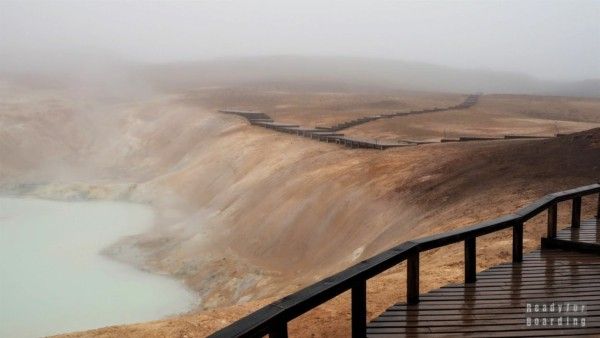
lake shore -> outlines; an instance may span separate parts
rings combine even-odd
[[[158,319],[187,312],[194,308],[197,296],[177,281],[169,277],[148,273],[110,259],[101,253],[104,248],[119,239],[146,231],[152,226],[154,216],[152,210],[146,206],[120,202],[64,202],[25,198],[14,198],[0,197],[0,217],[2,221],[0,266],[2,273],[0,292],[3,305],[0,314],[0,336],[30,337],[118,324]]]

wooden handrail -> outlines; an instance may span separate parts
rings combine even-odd
[[[509,228],[513,228],[513,262],[522,262],[523,248],[523,223],[545,210],[549,210],[548,223],[548,237],[551,238],[556,235],[557,203],[573,199],[572,220],[579,220],[581,211],[581,197],[597,193],[599,194],[597,215],[600,215],[600,184],[597,183],[547,195],[524,207],[512,214],[464,228],[405,242],[359,263],[268,305],[214,333],[209,337],[260,337],[266,335],[273,337],[287,337],[287,323],[297,317],[346,291],[351,290],[352,330],[353,337],[365,336],[366,324],[366,281],[386,270],[402,262],[407,259],[407,303],[412,304],[419,302],[419,256],[421,252],[464,241],[465,245],[465,283],[475,282],[476,246],[476,237]]]

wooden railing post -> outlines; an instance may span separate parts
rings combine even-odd
[[[523,258],[523,222],[519,221],[518,223],[513,226],[513,263],[517,263],[522,262]]]
[[[600,193],[598,194],[597,203],[597,210],[596,214],[597,224],[600,224]]]
[[[465,268],[465,283],[472,283],[476,281],[476,237],[472,237],[465,240],[464,244],[465,244],[464,260]]]
[[[548,213],[547,234],[547,238],[556,238],[557,228],[557,220],[558,208],[556,203],[555,203],[548,208]]]
[[[417,304],[419,301],[419,252],[418,252],[408,257],[407,263],[407,304]]]
[[[366,309],[366,280],[361,280],[352,287],[351,294],[351,306],[352,336],[354,338],[362,338],[366,336],[366,322],[367,318]]]
[[[572,208],[572,219],[571,226],[574,227],[579,227],[580,225],[581,211],[581,202],[582,198],[579,196],[574,198],[573,197]]]
[[[287,322],[281,320],[274,325],[269,332],[269,337],[272,338],[288,338]]]

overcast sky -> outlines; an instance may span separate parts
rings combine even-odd
[[[159,2],[138,1],[134,2],[10,2],[0,0],[0,51],[16,53],[63,51],[112,53],[129,59],[156,62],[203,59],[225,56],[238,56],[288,54],[379,57],[424,62],[466,68],[478,68],[521,72],[545,79],[577,80],[600,77],[600,1],[363,1],[350,0],[340,1],[257,1],[243,0],[237,1]]]

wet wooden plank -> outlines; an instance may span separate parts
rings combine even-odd
[[[572,252],[583,252],[594,253],[600,255],[600,232],[597,218],[596,219],[581,221],[576,217],[572,220],[580,222],[580,226],[568,227],[561,230],[557,233],[555,238],[543,238],[542,243],[543,247],[550,248],[558,248],[571,251]],[[575,202],[575,199],[573,203],[573,208],[580,211],[581,207],[581,201]]]
[[[591,253],[553,249],[543,249],[524,254],[522,263],[504,263],[479,272],[475,282],[466,284],[450,284],[422,295],[418,304],[410,305],[403,303],[395,304],[367,325],[367,336],[373,337],[515,337],[591,336],[600,335],[600,256]],[[562,327],[527,326],[527,303],[552,303],[559,304],[578,302],[586,305],[585,319],[587,324],[583,327]],[[585,238],[596,235],[596,222],[582,221],[579,236]],[[557,320],[559,314],[553,313],[544,316]],[[571,229],[560,230],[559,235]]]

